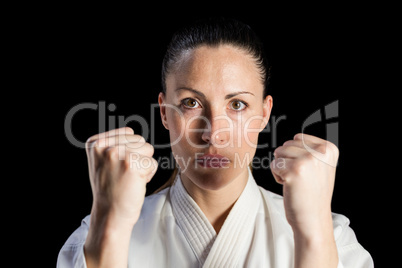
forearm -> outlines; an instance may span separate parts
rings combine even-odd
[[[132,226],[123,224],[121,222],[105,217],[105,219],[99,219],[92,221],[91,217],[91,224],[84,248],[85,257],[88,268],[105,268],[112,267],[114,268],[127,267],[128,253],[131,234]]]
[[[331,267],[336,268],[338,264],[338,256],[337,249],[333,233],[332,222],[329,228],[329,226],[323,230],[316,230],[314,234],[306,234],[305,232],[297,231],[294,232],[295,251],[295,268],[320,268],[324,267],[331,268]]]

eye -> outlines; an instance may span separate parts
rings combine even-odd
[[[183,105],[187,108],[198,108],[200,106],[197,100],[191,98],[187,98],[183,100],[182,101],[182,105]]]
[[[230,103],[230,109],[237,111],[239,111],[243,110],[247,107],[249,106],[244,102],[239,100],[235,100]]]

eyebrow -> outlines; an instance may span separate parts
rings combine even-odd
[[[180,87],[175,90],[176,92],[182,90],[186,90],[194,93],[200,96],[205,98],[205,95],[201,92],[197,90],[187,87]]]
[[[241,94],[250,94],[254,96],[254,94],[250,92],[246,91],[238,91],[240,92],[236,92],[229,94],[228,93],[225,97],[225,99],[229,99]]]
[[[200,96],[205,98],[205,94],[197,90],[187,87],[180,87],[175,90],[175,91],[186,90],[194,93]],[[232,93],[226,95],[225,98],[225,99],[229,99],[241,94],[250,94],[254,96],[254,94],[250,92],[246,91],[240,91]]]

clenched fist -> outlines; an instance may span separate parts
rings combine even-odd
[[[93,204],[95,208],[108,213],[125,221],[131,221],[133,225],[138,219],[143,204],[146,191],[146,185],[154,175],[157,168],[157,161],[152,158],[154,151],[153,146],[145,141],[143,137],[135,134],[131,128],[122,128],[99,134],[88,139],[86,146],[91,186],[93,194]]]
[[[154,151],[153,146],[145,141],[143,137],[134,134],[132,128],[121,128],[96,135],[88,139],[86,146],[90,179],[93,197],[90,226],[84,249],[88,267],[101,267],[101,262],[106,267],[127,267],[127,258],[129,241],[132,229],[139,217],[144,201],[146,190],[146,184],[151,180],[157,169],[157,161],[152,158]]]
[[[271,164],[271,168],[273,175],[277,182],[283,185],[283,196],[287,220],[292,227],[294,231],[302,233],[305,237],[312,237],[327,228],[332,232],[331,201],[333,192],[335,177],[335,173],[339,152],[337,147],[330,142],[307,134],[296,134],[293,140],[286,141],[283,145],[277,148],[274,153],[275,159]]]

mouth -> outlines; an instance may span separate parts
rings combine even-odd
[[[223,168],[228,166],[230,162],[230,161],[227,157],[217,154],[207,154],[196,158],[196,164],[206,168]]]

